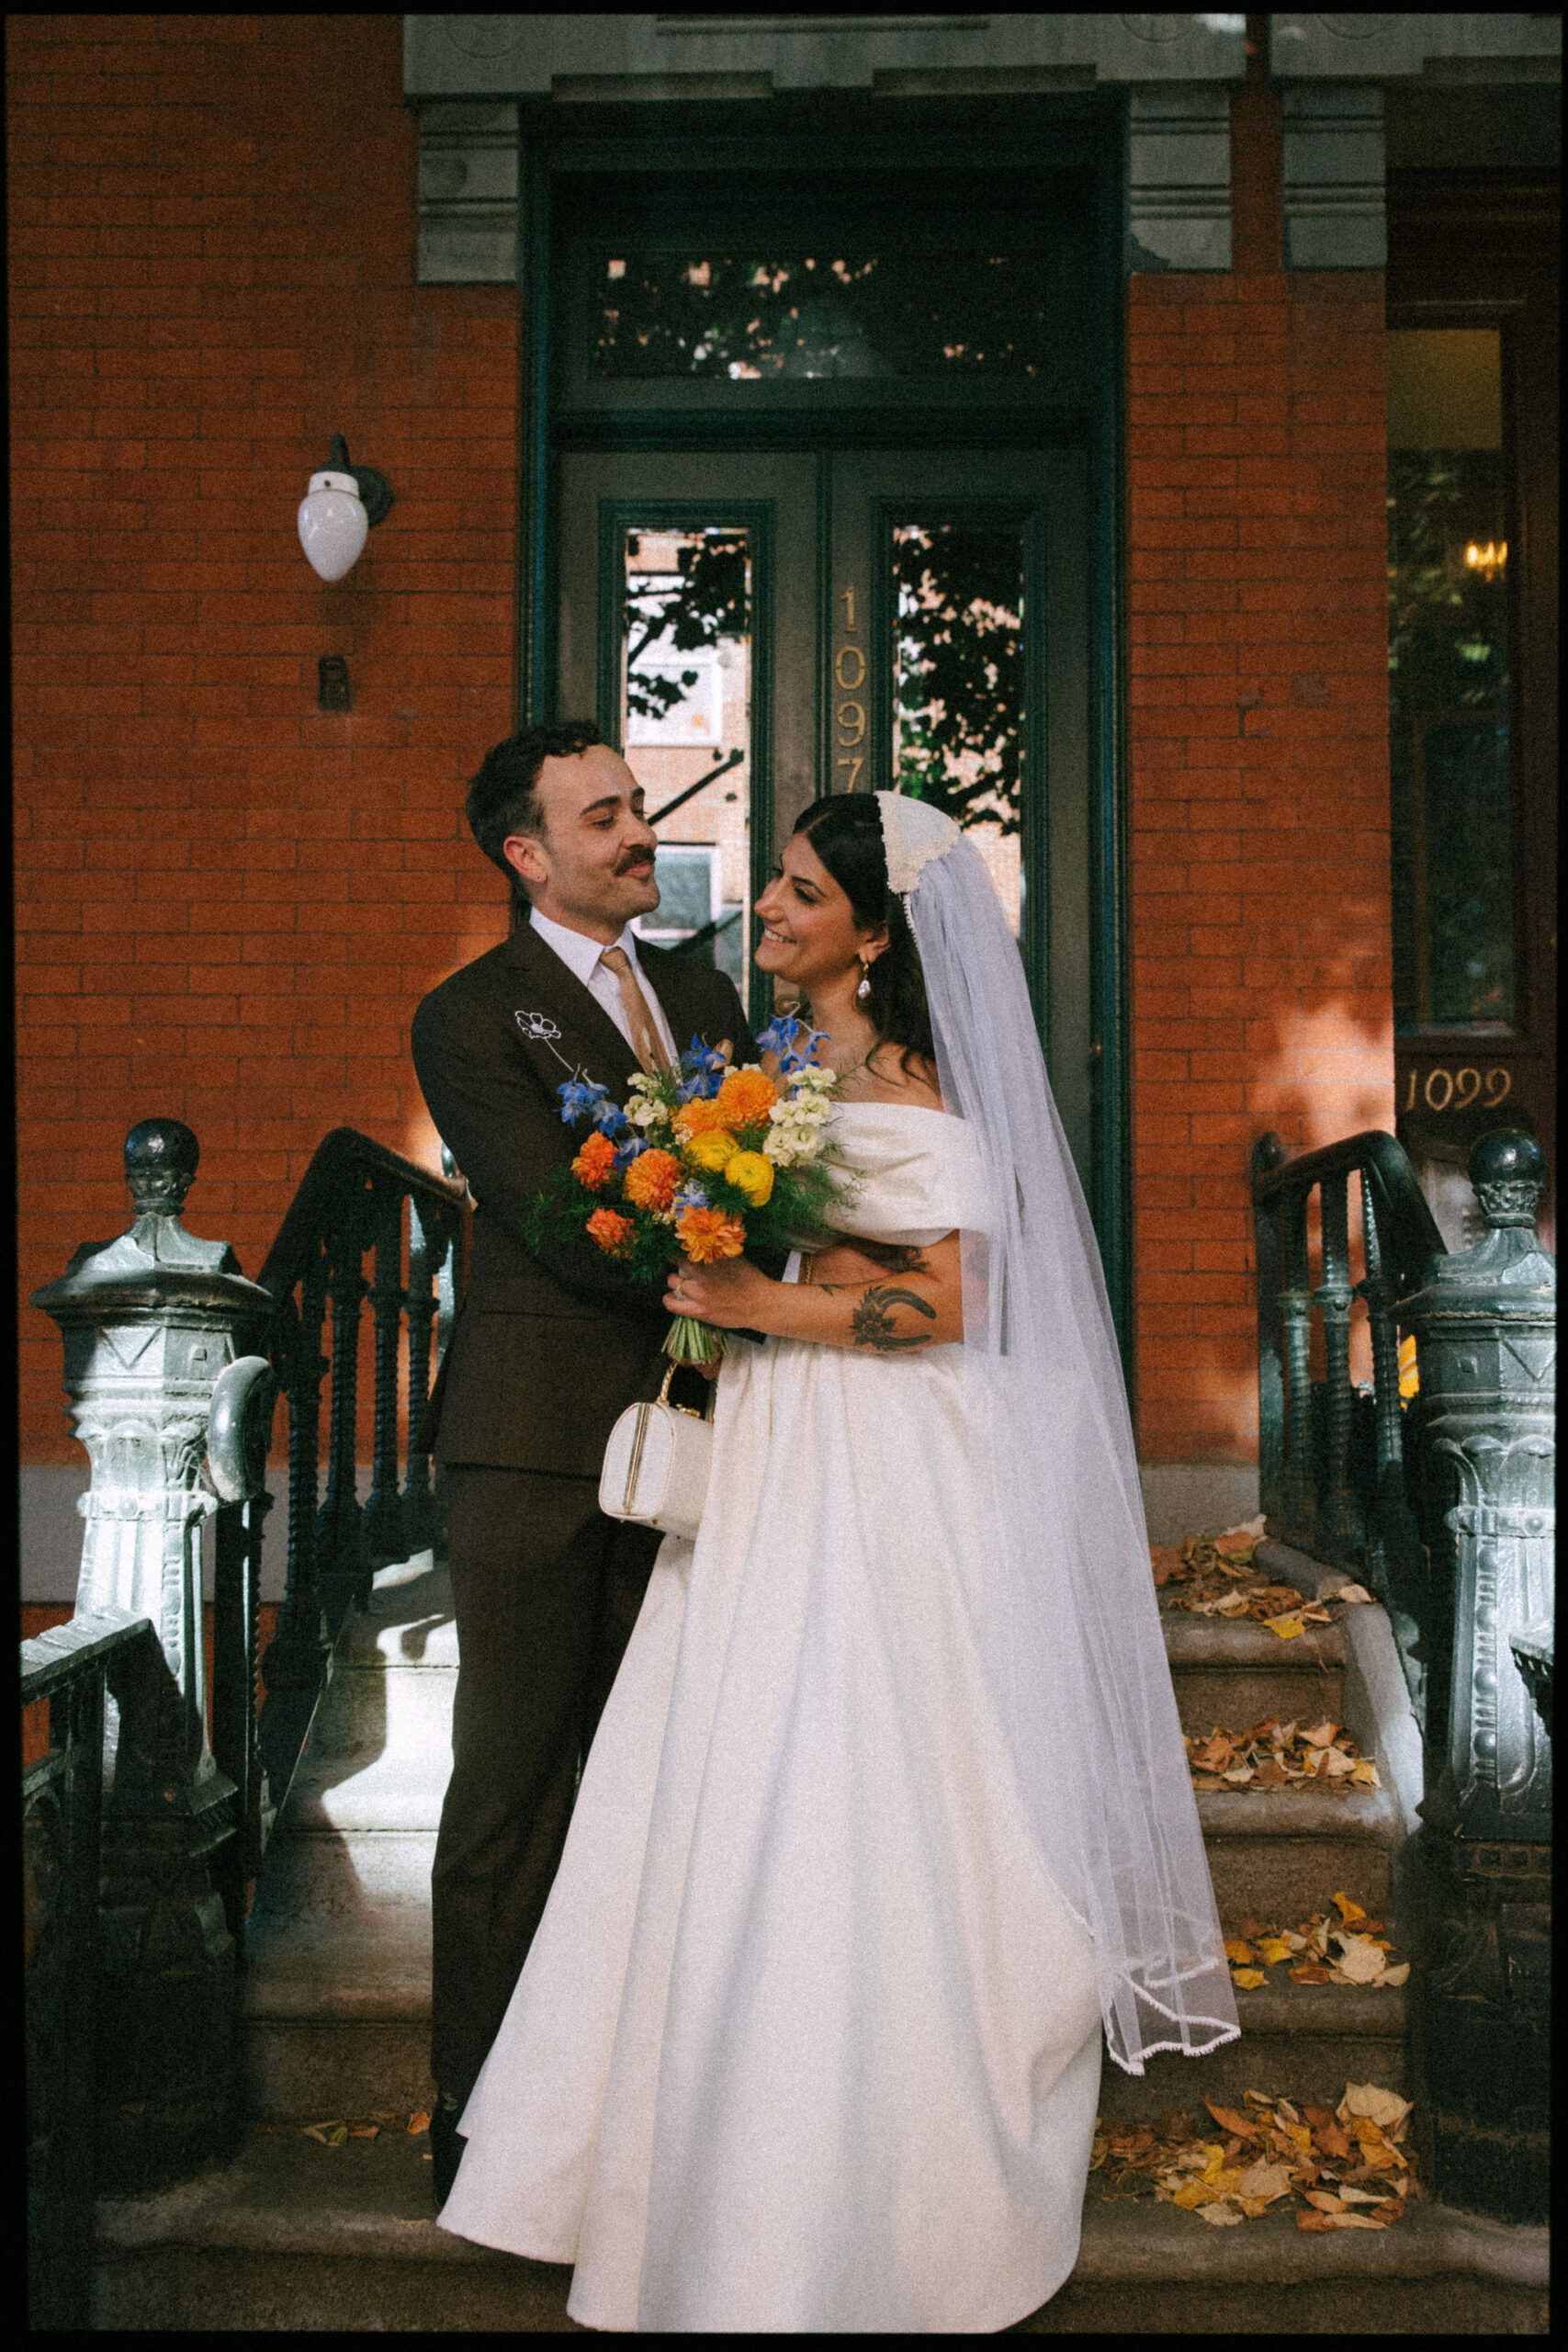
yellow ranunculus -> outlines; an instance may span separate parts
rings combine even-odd
[[[728,1161],[723,1171],[726,1181],[742,1192],[753,1206],[761,1206],[768,1200],[773,1188],[774,1170],[773,1163],[761,1152],[739,1151]]]
[[[688,1162],[706,1171],[715,1172],[724,1170],[739,1151],[734,1136],[723,1129],[713,1129],[692,1136],[684,1145],[684,1156]]]

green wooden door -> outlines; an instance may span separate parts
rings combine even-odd
[[[1093,1198],[1089,616],[1086,458],[1076,449],[983,451],[913,449],[774,452],[571,452],[560,458],[557,710],[592,716],[637,773],[660,834],[661,909],[643,926],[651,937],[711,956],[738,979],[758,1028],[772,1012],[767,978],[751,966],[751,905],[799,811],[822,792],[899,787],[947,807],[985,856],[1019,942],[1065,1127]]]

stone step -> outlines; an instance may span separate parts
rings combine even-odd
[[[344,2330],[569,2332],[570,2270],[472,2246],[435,2226],[424,2140],[391,2132],[333,2150],[291,2132],[254,2134],[232,2161],[156,2196],[99,2203],[96,2212],[94,2329],[187,2332]],[[1198,2333],[1305,2330],[1337,2333],[1546,2333],[1549,2233],[1419,2204],[1389,2233],[1302,2233],[1286,2209],[1225,2232],[1146,2199],[1101,2199],[1091,2178],[1076,2271],[1050,2304],[1017,2324],[1019,2332]]]
[[[1296,1784],[1279,1789],[1197,1793],[1198,1811],[1222,1923],[1250,1917],[1279,1923],[1292,1922],[1324,1908],[1334,1891],[1343,1892],[1372,1916],[1391,1920],[1394,1866],[1404,1843],[1404,1825],[1398,1807],[1386,1788],[1337,1795]]]
[[[1149,2058],[1143,2076],[1131,2076],[1106,2057],[1102,2068],[1100,2107],[1105,2118],[1129,2123],[1151,2122],[1174,2109],[1200,2112],[1205,2097],[1236,2108],[1248,2087],[1272,2095],[1287,2084],[1292,2096],[1335,2107],[1348,2082],[1372,2082],[1410,2098],[1416,2091],[1408,2048],[1408,2006],[1405,1989],[1287,1984],[1235,1992],[1241,2037],[1198,2059],[1164,2052]]]
[[[1313,1724],[1327,1714],[1336,1724],[1346,1723],[1345,1640],[1339,1625],[1313,1626],[1286,1642],[1259,1623],[1197,1618],[1189,1612],[1166,1611],[1162,1623],[1182,1730],[1190,1734],[1206,1734],[1215,1726],[1242,1731],[1268,1718]],[[1371,1736],[1371,1725],[1352,1724],[1359,1743]]]

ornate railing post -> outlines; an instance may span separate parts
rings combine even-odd
[[[92,1463],[76,1612],[127,1611],[152,1622],[171,1679],[172,1724],[160,1736],[156,1770],[139,1779],[116,1769],[122,1726],[112,1692],[106,1714],[104,1784],[114,1792],[104,1824],[99,2043],[99,2185],[106,2193],[145,2188],[187,2171],[226,2143],[235,2124],[235,1949],[211,1875],[221,1847],[234,1833],[234,1782],[217,1768],[206,1737],[200,1529],[218,1499],[203,1478],[214,1384],[260,1334],[272,1303],[243,1275],[231,1248],[188,1236],[178,1216],[198,1163],[197,1136],[178,1121],[152,1119],[131,1128],[124,1159],[136,1213],[131,1227],[115,1241],[79,1248],[63,1276],[31,1298],[62,1327],[71,1416]]]
[[[1529,1135],[1495,1131],[1473,1148],[1469,1170],[1489,1231],[1476,1247],[1434,1261],[1425,1288],[1404,1304],[1399,1319],[1416,1331],[1423,1444],[1445,1511],[1434,1535],[1433,1574],[1452,1594],[1452,1645],[1446,1715],[1428,1718],[1428,1757],[1441,1765],[1424,1805],[1423,1846],[1433,1905],[1426,2040],[1438,2191],[1450,2201],[1518,2221],[1546,2219],[1551,1736],[1510,1646],[1513,1635],[1551,1623],[1553,1598],[1555,1268],[1533,1230],[1543,1172],[1540,1148]]]

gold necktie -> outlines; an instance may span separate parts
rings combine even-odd
[[[601,961],[615,976],[618,986],[634,1050],[643,1069],[650,1073],[670,1066],[670,1056],[663,1044],[649,1005],[637,983],[637,975],[625,950],[617,945],[603,949]]]

